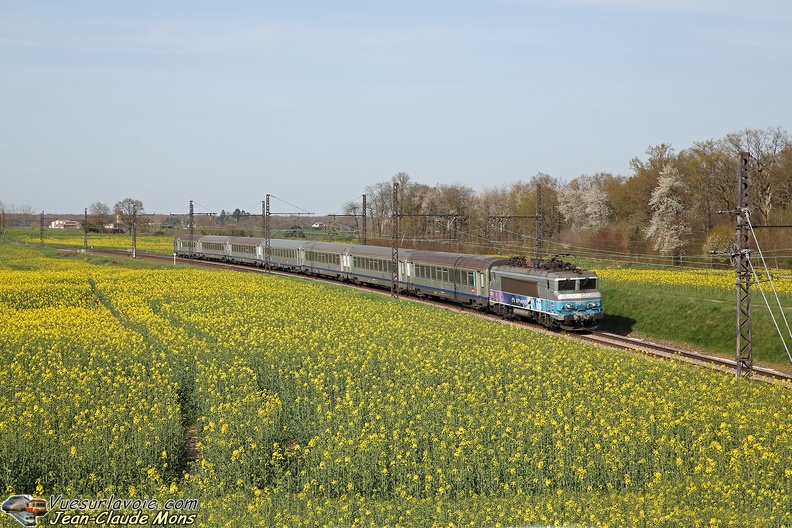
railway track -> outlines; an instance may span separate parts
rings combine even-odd
[[[596,330],[564,334],[581,341],[617,349],[670,360],[685,361],[693,364],[731,373],[736,372],[736,361],[697,352],[670,347],[641,339],[632,338],[598,330]],[[268,273],[295,278],[295,274],[271,270],[245,265],[214,261],[174,259],[172,255],[137,252],[135,258],[164,263],[187,263],[194,266],[215,269],[228,269],[251,273]],[[478,310],[433,299],[410,297],[411,301],[424,303],[444,309],[470,314],[493,321],[506,322],[534,330],[538,330],[557,334],[561,332],[550,330],[534,322],[522,320],[506,320],[496,315]],[[792,375],[764,367],[754,366],[753,371],[754,376],[759,379],[792,382]],[[127,257],[132,256],[128,250],[92,250],[91,253]],[[389,296],[385,290],[362,285],[347,284],[348,286],[370,292],[376,291]],[[326,278],[300,275],[299,277],[308,280],[338,284],[338,281]]]
[[[640,339],[626,337],[604,331],[594,330],[587,333],[578,334],[577,338],[594,344],[626,350],[642,352],[653,356],[675,360],[684,360],[691,363],[716,369],[734,374],[737,367],[736,361],[688,350],[674,348]],[[792,382],[792,375],[764,367],[753,366],[753,375],[757,377],[788,382]]]

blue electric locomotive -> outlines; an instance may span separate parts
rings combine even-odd
[[[603,315],[601,294],[598,289],[598,276],[593,272],[577,268],[554,258],[550,260],[531,261],[526,259],[510,259],[509,263],[493,266],[491,272],[492,278],[489,291],[490,306],[493,311],[505,315],[515,315],[533,318],[545,326],[567,329],[594,328]]]

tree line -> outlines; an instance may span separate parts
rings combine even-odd
[[[540,240],[544,254],[569,252],[623,258],[663,255],[678,262],[684,258],[707,255],[711,252],[728,253],[735,236],[734,210],[737,198],[737,168],[740,152],[750,153],[750,189],[751,223],[762,226],[792,224],[792,138],[781,126],[762,129],[746,129],[721,138],[697,142],[679,151],[667,143],[650,146],[643,157],[630,159],[630,176],[602,172],[585,174],[566,182],[542,172],[511,184],[478,190],[459,184],[429,185],[413,181],[408,173],[400,172],[385,181],[366,186],[366,212],[359,201],[345,203],[343,213],[354,217],[360,232],[364,213],[369,243],[390,244],[394,182],[398,183],[401,244],[407,246],[479,253],[510,253],[530,254]],[[95,201],[88,209],[87,227],[98,230],[111,223],[129,227],[136,217],[146,216],[142,201],[126,197],[113,206]],[[757,231],[763,248],[780,255],[792,255],[792,229],[771,230]],[[252,214],[238,208],[206,220],[218,226],[244,224]],[[0,213],[11,214],[29,225],[38,216],[32,206],[13,207],[0,201]],[[181,218],[169,216],[162,221],[163,226],[174,227],[183,223]],[[792,267],[792,256],[786,264]]]
[[[80,223],[80,227],[92,232],[114,232],[123,231],[134,224],[144,228],[148,223],[147,214],[141,200],[130,198],[126,198],[119,201],[112,207],[101,201],[94,202],[86,209],[84,217]],[[0,213],[3,217],[4,226],[31,227],[41,215],[31,206],[27,205],[15,206],[0,201]],[[170,226],[178,226],[182,222],[176,217],[169,216],[163,220],[163,225]],[[50,213],[45,213],[45,225],[51,218]]]
[[[365,187],[367,226],[371,237],[389,238],[392,220],[393,182],[399,183],[400,234],[405,243],[438,245],[452,243],[480,250],[521,245],[526,249],[535,243],[538,235],[548,251],[575,249],[618,255],[666,255],[679,261],[682,257],[728,251],[734,240],[738,158],[741,152],[750,153],[750,192],[751,222],[755,225],[790,224],[792,189],[792,138],[780,126],[764,129],[746,129],[721,138],[697,142],[679,151],[665,143],[649,147],[644,156],[630,160],[631,175],[627,176],[603,172],[577,177],[567,182],[540,172],[528,179],[499,187],[476,190],[468,186],[439,184],[432,186],[412,181],[408,173],[399,172],[389,180]],[[778,252],[790,248],[792,229],[763,236]],[[344,207],[345,214],[361,215],[361,202],[349,202]],[[542,216],[538,227],[536,216]]]

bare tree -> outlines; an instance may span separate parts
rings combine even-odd
[[[126,225],[132,225],[134,220],[133,219],[135,215],[141,215],[144,211],[142,201],[130,198],[126,198],[123,200],[116,203],[114,208],[117,220]]]
[[[402,172],[397,172],[391,179],[391,190],[393,183],[399,183],[399,202],[403,213],[407,214],[411,213],[413,208],[411,203],[406,199],[411,193],[411,187],[414,185],[408,173]]]
[[[91,205],[88,209],[89,216],[88,221],[89,225],[98,226],[103,226],[110,222],[112,211],[108,205],[102,202],[98,201],[91,204]]]
[[[391,214],[392,192],[392,183],[386,182],[380,182],[374,185],[366,187],[367,202],[368,212],[375,236],[383,236],[385,227],[390,225],[389,220]]]
[[[501,239],[505,230],[505,217],[509,215],[510,210],[509,205],[509,199],[510,195],[509,188],[505,187],[500,187],[496,188],[486,188],[477,195],[477,200],[475,208],[480,216],[478,222],[484,237],[488,241],[492,241]]]
[[[36,211],[34,207],[30,205],[25,204],[18,206],[17,210],[23,227],[29,227],[32,225],[33,219],[36,215]]]
[[[779,203],[780,191],[792,177],[788,169],[784,167],[783,159],[784,151],[792,146],[792,141],[786,131],[778,127],[772,127],[765,130],[751,129],[746,129],[741,132],[728,134],[724,140],[732,147],[732,157],[734,161],[732,175],[736,169],[736,162],[740,152],[748,151],[755,162],[756,170],[751,170],[751,183],[754,199],[752,199],[760,223],[767,223],[774,205],[787,205]]]
[[[687,181],[694,198],[692,202],[699,216],[700,224],[704,226],[706,232],[711,231],[713,214],[718,210],[734,210],[736,197],[734,177],[736,168],[735,159],[731,153],[729,145],[724,141],[709,140],[695,143],[690,149],[683,150],[680,154],[680,159],[684,168]]]
[[[429,218],[430,222],[438,229],[441,237],[445,239],[458,239],[460,233],[466,229],[466,218],[474,209],[476,202],[476,194],[472,188],[458,184],[450,185],[441,184],[436,186],[425,195],[421,208],[421,214],[434,215],[448,215]]]
[[[359,234],[359,239],[362,240],[362,228],[361,223],[359,217],[361,215],[362,207],[362,202],[355,200],[345,202],[342,208],[342,214],[347,215],[351,217],[355,224],[355,232]]]

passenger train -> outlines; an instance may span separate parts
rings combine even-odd
[[[534,261],[523,258],[504,258],[410,249],[401,249],[398,261],[398,292],[424,297],[438,298],[493,312],[508,317],[517,316],[535,320],[547,327],[571,330],[595,328],[603,316],[602,301],[596,274],[556,259]],[[358,284],[391,287],[393,282],[392,251],[390,247],[280,239],[270,239],[269,268],[310,275],[326,277]],[[266,239],[250,237],[180,235],[174,238],[174,254],[180,257],[219,261],[265,267]]]

